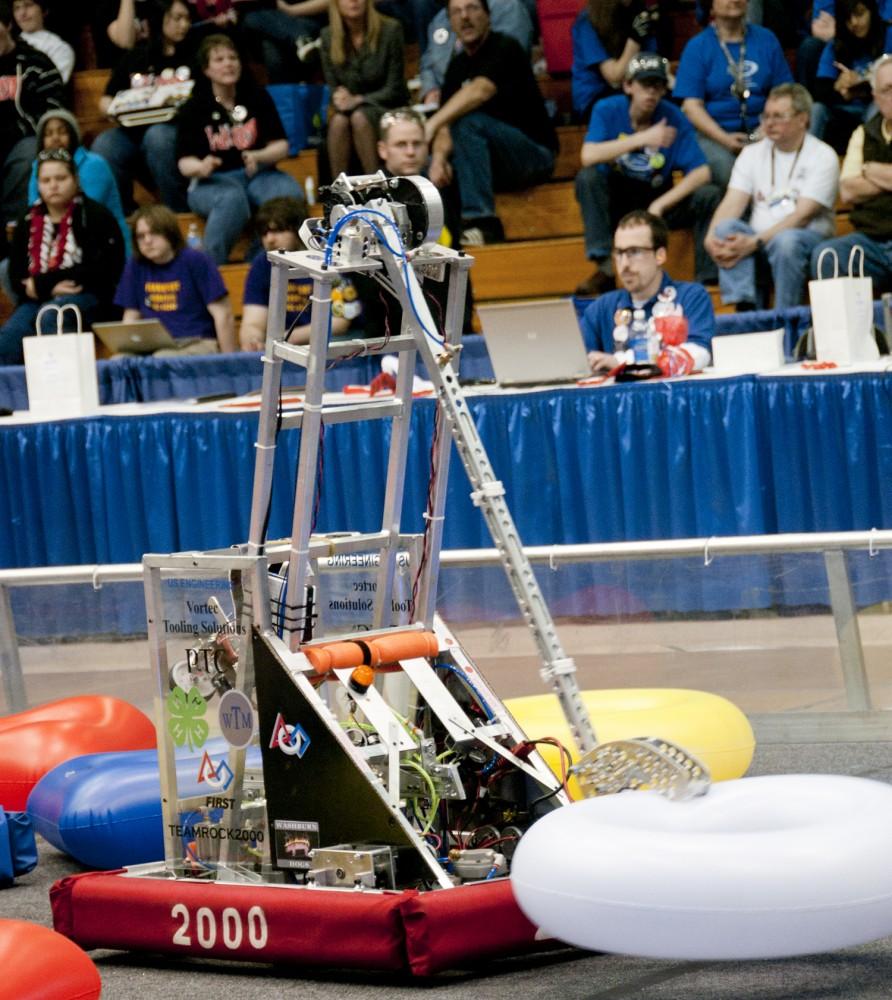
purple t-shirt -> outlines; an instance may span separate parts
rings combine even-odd
[[[132,257],[127,262],[114,299],[115,304],[124,309],[138,309],[143,319],[158,318],[174,338],[199,337],[209,339],[217,337],[214,322],[206,306],[226,296],[227,290],[216,264],[204,252],[186,247],[180,250],[168,264],[157,265]]]

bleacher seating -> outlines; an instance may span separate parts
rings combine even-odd
[[[573,179],[577,171],[585,125],[562,125],[558,129],[559,149],[552,181],[527,190],[497,195],[496,205],[506,233],[506,243],[469,249],[475,258],[474,285],[477,301],[570,294],[592,268],[584,253],[581,216],[574,196]],[[109,78],[109,70],[89,69],[76,71],[73,78],[74,109],[88,143],[111,123],[98,112],[98,103]],[[691,279],[693,275],[692,234],[683,231],[671,233],[667,269],[678,278]],[[559,120],[569,120],[570,99],[569,80],[564,73],[538,81],[544,96],[556,110]],[[233,298],[237,315],[241,312],[241,287],[246,266],[241,262],[251,239],[247,233],[234,250],[232,262],[224,268],[224,276]],[[308,176],[318,185],[318,165],[315,150],[305,150],[280,165],[303,186]],[[852,230],[842,205],[838,214],[838,231],[843,234]],[[201,219],[184,213],[179,219],[184,234],[195,221],[202,230]],[[418,58],[413,49],[407,62],[407,74],[411,76]],[[137,187],[137,201],[146,201],[152,195]],[[681,44],[694,29],[687,25]]]

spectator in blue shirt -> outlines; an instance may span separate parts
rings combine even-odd
[[[734,160],[742,148],[757,137],[760,117],[769,91],[778,84],[792,81],[792,74],[777,39],[771,31],[746,21],[747,0],[712,0],[713,23],[689,41],[683,51],[678,67],[674,97],[682,100],[682,108],[698,133],[698,140],[712,172],[712,180],[723,190],[727,186]]]
[[[796,55],[796,77],[814,96],[818,67],[826,44],[833,41],[837,34],[837,12],[835,0],[815,0],[811,6],[811,34],[799,45]],[[892,21],[892,0],[879,0],[878,6],[882,20],[888,23]],[[843,16],[840,10],[840,20]]]
[[[869,74],[870,66],[885,52],[892,51],[892,29],[881,19],[876,0],[840,0],[838,7],[839,20],[836,38],[825,45],[819,62],[814,93],[816,100],[812,110],[811,133],[832,145],[837,153],[843,153],[850,137],[857,125],[867,121],[876,111],[872,98]]]
[[[595,105],[581,153],[582,170],[576,176],[576,194],[582,211],[587,257],[597,263],[597,271],[576,289],[576,295],[595,295],[615,287],[610,252],[612,234],[621,215],[638,207],[664,218],[670,228],[694,228],[696,240],[696,277],[701,282],[717,281],[716,267],[702,247],[710,216],[721,199],[720,190],[710,182],[710,172],[691,126],[676,107],[664,99],[668,83],[668,62],[660,55],[643,53],[630,60],[623,94],[601,99]],[[676,185],[672,183],[674,170],[684,175]]]
[[[642,50],[654,51],[656,47],[653,32],[658,16],[657,10],[645,10],[637,0],[589,0],[572,26],[573,59],[571,77],[572,108],[581,120],[587,120],[596,99],[612,93],[621,86],[630,60]]]
[[[264,250],[253,261],[246,280],[243,299],[243,309],[239,340],[244,351],[260,351],[265,347],[272,271],[267,252],[276,251],[292,252],[305,249],[298,233],[307,215],[303,201],[288,197],[278,197],[265,202],[258,211],[254,221]],[[305,344],[309,340],[312,305],[313,280],[306,275],[289,279],[286,296],[285,328],[281,334],[291,343]],[[346,334],[352,320],[362,312],[353,284],[345,279],[332,289],[332,317],[331,332],[333,336]]]
[[[586,346],[590,349],[589,360],[593,370],[609,370],[632,359],[626,346],[633,310],[643,309],[645,321],[651,321],[656,304],[661,303],[661,311],[673,310],[684,316],[688,325],[687,341],[668,351],[661,367],[668,374],[699,369],[709,363],[711,342],[716,326],[710,297],[701,284],[673,280],[663,269],[667,256],[668,228],[661,218],[636,209],[621,219],[614,236],[614,255],[623,289],[601,295],[584,312],[581,324]]]

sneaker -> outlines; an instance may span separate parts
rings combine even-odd
[[[462,231],[460,242],[466,246],[482,246],[488,244],[504,242],[504,231],[500,220],[495,216],[465,220],[465,227]]]
[[[581,297],[596,297],[606,292],[613,291],[616,287],[616,281],[614,276],[605,273],[597,269],[586,279],[577,286],[574,292],[575,295]]]

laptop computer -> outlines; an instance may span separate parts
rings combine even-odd
[[[525,301],[476,306],[485,341],[497,382],[503,386],[522,386],[544,384],[569,383],[591,375],[586,353],[573,302],[569,299]]]
[[[111,322],[98,322],[93,324],[93,332],[111,353],[148,354],[163,348],[177,347],[176,342],[161,321],[153,319],[128,322],[119,321]]]

